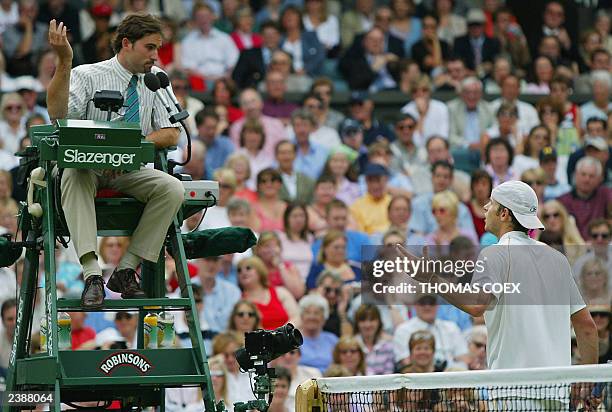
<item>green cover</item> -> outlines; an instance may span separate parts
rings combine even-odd
[[[9,242],[5,237],[0,237],[0,267],[9,267],[18,260],[21,255],[23,247],[16,247]]]
[[[208,229],[191,233],[187,233],[182,235],[185,252],[188,259],[192,259],[204,257],[217,256],[233,253],[240,253],[255,245],[257,240],[254,234],[250,229],[241,227],[224,227],[226,228]]]

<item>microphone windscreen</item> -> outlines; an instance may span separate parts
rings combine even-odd
[[[4,237],[0,237],[0,267],[8,267],[15,263],[20,257],[23,249],[22,247],[17,247],[11,243],[8,239]]]
[[[158,79],[160,83],[161,88],[165,89],[166,88],[170,85],[170,81],[168,75],[165,73],[161,71],[160,71],[155,74]]]
[[[156,75],[150,72],[149,72],[145,74],[144,79],[145,84],[148,89],[154,92],[155,92],[160,89],[160,82]]]
[[[222,227],[224,228],[202,230],[184,234],[182,236],[185,252],[188,259],[192,259],[213,256],[219,256],[232,253],[241,253],[245,251],[256,244],[257,240],[254,234],[250,229],[242,227]]]

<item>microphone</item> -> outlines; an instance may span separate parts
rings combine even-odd
[[[156,95],[160,100],[165,107],[168,113],[170,114],[172,110],[166,99],[160,89],[161,88],[159,80],[153,73],[149,72],[144,75],[144,82],[147,88],[156,94]]]
[[[178,111],[179,112],[173,115],[173,121],[177,121],[176,122],[184,120],[189,116],[188,112],[182,109],[176,97],[169,86],[170,86],[170,82],[169,78],[165,72],[159,70],[155,75],[159,81],[160,87],[164,89]]]

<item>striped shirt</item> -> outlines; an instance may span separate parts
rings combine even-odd
[[[119,63],[115,55],[112,59],[92,64],[83,65],[73,68],[71,72],[69,93],[68,112],[67,117],[74,119],[107,120],[107,113],[94,107],[92,99],[97,90],[108,90],[119,91],[126,98],[130,79],[134,75]],[[162,128],[176,127],[170,123],[166,109],[153,92],[148,89],[144,83],[144,73],[137,73],[138,78],[137,89],[139,100],[140,125],[144,136]],[[118,113],[112,113],[111,120],[123,120],[123,116],[127,107],[124,106]],[[151,72],[155,73],[163,70],[153,66]]]

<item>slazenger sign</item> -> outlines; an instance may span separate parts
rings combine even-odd
[[[67,168],[102,169],[136,170],[140,168],[141,156],[139,148],[114,147],[71,146],[59,146],[58,161],[60,167]]]
[[[134,368],[141,374],[147,374],[153,367],[149,361],[145,357],[138,353],[134,352],[117,352],[110,355],[100,363],[99,370],[106,375],[111,375],[115,369],[124,366],[128,366]]]

